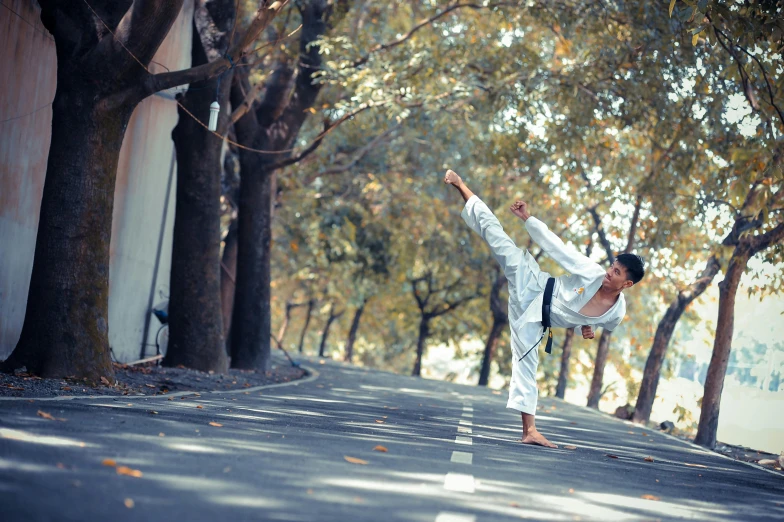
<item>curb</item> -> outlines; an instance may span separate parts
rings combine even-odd
[[[211,394],[220,394],[224,395],[241,394],[267,389],[290,386],[296,386],[310,382],[317,379],[320,375],[318,371],[308,366],[300,364],[300,367],[308,373],[302,378],[292,381],[262,385],[236,390],[219,391],[215,390],[203,391],[184,391],[172,393],[155,395],[95,395],[73,396],[41,397],[0,397],[0,402],[5,401],[60,401],[110,399],[135,400],[144,399],[166,399],[198,394],[204,395]]]
[[[767,468],[758,464],[741,460],[737,460],[718,452],[707,449],[704,447],[662,431],[654,429],[645,425],[634,423],[630,421],[620,419],[597,409],[574,405],[570,403],[566,403],[574,406],[587,410],[597,415],[617,421],[629,426],[646,430],[649,432],[659,434],[697,450],[704,454],[717,456],[731,461],[736,463],[740,463],[756,469],[764,471],[774,475],[780,478],[784,478],[782,473]]]

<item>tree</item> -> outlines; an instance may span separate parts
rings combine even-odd
[[[216,100],[225,109],[228,105],[228,98],[233,68],[215,77],[199,82],[192,82],[178,105],[179,121],[172,134],[177,156],[177,191],[172,253],[169,311],[170,337],[163,365],[175,367],[180,365],[204,371],[225,372],[228,367],[221,302],[220,234],[221,152],[223,142],[185,112],[198,113]],[[200,0],[194,10],[193,25],[192,64],[197,67],[222,58],[229,46],[229,39],[237,17],[233,0]],[[228,127],[227,112],[222,110],[218,132],[223,135]]]
[[[463,283],[462,279],[458,278],[452,282],[439,287],[437,277],[432,271],[409,281],[420,313],[415,363],[412,372],[413,376],[421,376],[422,359],[426,346],[427,340],[431,332],[431,320],[449,313],[471,300],[480,296],[478,292],[467,292],[460,289]]]
[[[31,372],[47,377],[76,376],[95,383],[102,377],[113,380],[108,340],[109,250],[116,169],[124,133],[134,108],[146,97],[159,91],[219,74],[230,67],[230,59],[224,58],[187,70],[154,74],[147,67],[180,11],[184,0],[158,0],[114,2],[95,9],[86,2],[41,0],[41,20],[55,40],[57,52],[57,88],[53,106],[52,135],[25,318],[19,343],[3,365],[6,372],[25,365]],[[263,1],[248,29],[226,53],[234,63],[283,4]]]
[[[707,289],[720,269],[720,264],[716,256],[712,255],[708,260],[702,273],[688,286],[680,290],[657,325],[655,336],[645,366],[632,420],[638,423],[645,423],[649,421],[663,362],[677,323],[687,307]]]
[[[345,309],[338,312],[335,307],[334,301],[329,306],[329,314],[327,320],[323,329],[321,341],[319,347],[319,357],[323,357],[326,349],[328,336],[333,322],[337,320],[344,315]]]
[[[501,292],[507,281],[505,276],[496,264],[495,269],[495,278],[491,288],[489,300],[491,314],[493,319],[491,328],[485,343],[482,360],[478,384],[480,386],[487,386],[489,381],[490,370],[492,359],[497,347],[498,341],[509,322],[508,318],[508,314],[506,310],[508,303],[501,298]]]
[[[345,349],[344,361],[351,363],[353,358],[353,350],[359,328],[361,318],[363,314],[368,301],[368,299],[364,299],[356,309],[353,316]]]
[[[308,114],[308,110],[312,109],[322,85],[314,80],[321,67],[320,47],[317,42],[324,34],[334,6],[326,0],[312,0],[298,4],[302,22],[300,32],[298,64],[296,71],[285,56],[279,60],[267,83],[263,101],[254,105],[248,75],[248,68],[236,75],[232,88],[232,105],[249,108],[234,122],[238,141],[242,146],[239,151],[241,175],[239,198],[237,278],[232,324],[235,333],[231,338],[231,364],[233,368],[268,370],[270,362],[271,317],[270,308],[270,246],[275,170],[298,159],[291,157],[291,149]]]
[[[735,213],[731,231],[721,244],[732,249],[723,280],[719,284],[719,308],[712,355],[708,369],[695,443],[711,448],[715,447],[718,424],[721,396],[732,344],[735,299],[741,277],[746,270],[748,262],[752,257],[773,247],[774,253],[768,258],[771,262],[776,251],[780,254],[780,246],[784,239],[784,222],[780,216],[781,211],[779,206],[784,200],[784,171],[782,167],[784,152],[780,146],[771,152],[757,151],[761,155],[769,155],[768,162],[760,169],[758,156],[751,154],[746,161],[737,161],[746,170],[735,185],[740,186],[748,182],[743,178],[751,175],[751,183],[742,203]]]
[[[559,398],[564,399],[566,389],[568,385],[569,373],[569,363],[571,356],[573,338],[574,338],[574,329],[568,329],[565,333],[564,341],[562,346],[561,363],[558,380],[556,388],[555,396]]]

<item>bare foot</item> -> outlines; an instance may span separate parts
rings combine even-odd
[[[548,440],[539,432],[535,430],[531,430],[520,442],[524,444],[537,445],[552,448],[557,448],[558,446],[552,443]]]

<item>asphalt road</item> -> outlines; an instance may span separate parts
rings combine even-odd
[[[131,520],[201,521],[206,520],[482,522],[516,520],[784,520],[784,479],[671,438],[557,400],[541,399],[537,425],[560,449],[531,448],[515,442],[520,434],[519,416],[505,408],[505,395],[479,388],[411,378],[334,363],[309,360],[319,374],[293,385],[230,394],[223,392],[168,398],[104,398],[51,401],[0,400],[0,521]],[[54,416],[54,421],[37,415],[39,410]]]

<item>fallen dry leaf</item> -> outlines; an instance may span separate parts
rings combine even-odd
[[[707,469],[707,466],[698,464],[684,463],[686,466],[691,467],[703,468]]]
[[[52,415],[41,410],[37,410],[37,415],[43,418],[49,420],[64,421],[67,419],[61,418],[56,418],[52,416]]]
[[[344,456],[344,459],[348,462],[353,464],[366,465],[368,464],[368,462],[364,460],[352,457],[346,456]]]
[[[71,391],[72,388],[68,386],[65,386],[61,388],[61,390],[66,391]]]
[[[654,462],[654,461],[653,457],[649,456],[648,456],[644,458],[644,461],[649,462]]]
[[[127,498],[124,500],[124,504],[128,509],[132,509],[133,508],[135,504],[133,500],[129,498]]]
[[[222,427],[223,425],[219,423],[215,422],[209,422],[209,425],[216,427]]]
[[[197,405],[196,408],[199,409],[203,409],[203,406],[201,405]]]
[[[512,502],[508,505],[511,507],[519,508],[520,506],[521,505],[515,502]]]
[[[571,488],[567,491],[571,494],[572,494],[576,491],[572,488]]]
[[[152,389],[156,388],[156,386],[151,384],[145,384],[145,386],[149,388],[154,388]]]
[[[641,496],[642,499],[650,500],[655,501],[659,501],[660,499],[660,497],[648,494],[646,494]]]
[[[379,445],[378,445],[372,449],[375,451],[384,452],[384,453],[388,452],[388,449],[386,447]]]
[[[126,466],[118,466],[116,469],[117,474],[122,475],[131,476],[136,478],[140,478],[144,475],[141,471],[132,469]]]
[[[564,449],[572,450],[576,450],[578,448],[575,446],[567,445],[563,447],[565,448]]]
[[[106,466],[115,467],[117,465],[115,460],[106,458],[102,462],[102,464]]]
[[[610,454],[606,454],[607,457],[614,459],[618,459],[619,457],[616,455]]]
[[[165,433],[161,432],[157,435],[160,437],[165,437]]]
[[[106,377],[102,376],[101,375],[100,380],[103,384],[107,386],[111,386],[111,384],[109,380]]]
[[[374,421],[377,423],[384,423],[384,421],[382,420],[378,420],[378,419]]]

